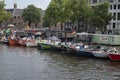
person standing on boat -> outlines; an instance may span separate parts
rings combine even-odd
[[[101,49],[101,45],[99,43],[96,48],[97,49]]]
[[[80,43],[79,47],[80,45],[80,50],[83,50],[84,48],[84,47],[83,43]]]

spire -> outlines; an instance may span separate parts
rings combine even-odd
[[[17,5],[18,4],[14,3],[14,9],[17,9]]]

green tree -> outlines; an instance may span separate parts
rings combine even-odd
[[[61,22],[61,30],[63,26],[62,22],[63,23],[69,20],[70,20],[71,12],[71,0],[52,0],[46,11],[46,13],[47,19],[48,17],[51,22],[51,25],[55,24],[53,25],[55,25],[59,22]]]
[[[56,25],[59,21],[58,17],[59,18],[58,12],[59,13],[58,5],[57,1],[58,2],[57,0],[52,0],[49,5],[47,9],[46,8],[46,12],[45,16],[47,17],[44,17],[48,19],[45,19],[50,21],[50,25],[55,25],[56,27]]]
[[[48,17],[46,15],[43,19],[43,22],[42,24],[44,27],[48,27],[52,24],[51,23]]]
[[[91,19],[92,11],[91,13],[91,8],[88,3],[87,0],[74,0],[73,2],[72,0],[73,6],[72,8],[73,12],[72,18],[75,22],[75,19],[78,23],[78,27],[82,27],[85,32],[86,30],[89,25],[88,25]],[[77,5],[74,5],[75,4]],[[81,25],[80,26],[80,24],[81,24]]]
[[[93,11],[92,22],[93,26],[97,27],[99,30],[105,31],[106,29],[106,25],[108,25],[110,20],[112,19],[112,15],[109,13],[108,12],[109,2],[104,2],[104,3],[94,7]]]
[[[10,12],[5,11],[4,6],[5,6],[4,2],[0,2],[0,24],[4,21],[5,21],[11,18],[12,16]]]
[[[41,9],[38,8],[33,5],[29,5],[28,7],[23,10],[23,12],[22,16],[24,21],[29,23],[28,24],[30,27],[31,23],[33,23],[38,24],[36,23],[40,22],[41,18]]]

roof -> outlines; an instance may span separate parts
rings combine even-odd
[[[15,9],[13,15],[16,16],[21,16],[23,12],[23,9]]]

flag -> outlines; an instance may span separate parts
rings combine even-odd
[[[74,31],[70,34],[74,35],[76,32],[77,31]]]
[[[31,29],[30,28],[28,24],[25,28],[27,30]]]

